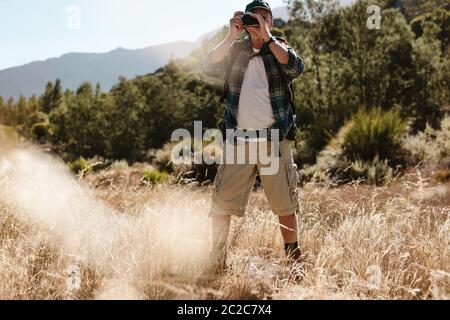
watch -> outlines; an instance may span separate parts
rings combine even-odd
[[[271,43],[276,42],[277,42],[277,38],[274,36],[272,36],[266,43],[266,44],[268,47]]]

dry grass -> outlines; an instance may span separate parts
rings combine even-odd
[[[210,200],[208,187],[162,185],[152,188],[138,186],[139,175],[131,169],[124,168],[89,174],[81,181],[71,175],[62,163],[32,149],[13,149],[0,145],[0,254],[0,299],[219,299],[450,299],[450,261],[449,244],[450,184],[440,184],[427,178],[433,174],[415,170],[386,186],[349,185],[331,189],[307,185],[301,189],[301,212],[299,219],[301,245],[308,252],[311,263],[300,268],[287,266],[283,257],[281,238],[275,218],[270,211],[262,191],[254,192],[246,218],[234,219],[227,273],[215,281],[203,282],[200,276],[206,266],[211,241],[210,222],[207,216]]]

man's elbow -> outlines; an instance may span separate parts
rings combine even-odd
[[[283,70],[286,76],[293,80],[294,79],[298,77],[303,73],[304,69],[304,63],[302,59],[298,57],[296,57],[296,61],[295,62],[289,61],[291,62],[284,66]]]
[[[299,57],[297,57],[298,61],[297,63],[297,67],[296,74],[297,72],[297,77],[301,75],[304,71],[305,67],[303,59]]]
[[[304,69],[304,64],[303,59],[298,56],[292,49],[289,50],[288,59],[288,63],[285,65],[284,70],[285,73],[289,78],[294,79],[298,77],[303,73]]]

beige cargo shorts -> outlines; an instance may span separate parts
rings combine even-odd
[[[274,171],[269,174],[264,174],[263,168],[268,168],[267,159],[261,159],[258,155],[257,160],[249,161],[249,150],[262,142],[256,142],[240,141],[241,144],[245,144],[245,163],[237,164],[228,162],[219,165],[218,171],[215,177],[212,198],[212,206],[209,215],[233,215],[241,217],[244,215],[251,195],[257,174],[259,174],[266,197],[273,212],[279,216],[287,216],[299,212],[299,203],[297,186],[299,179],[296,163],[294,163],[292,149],[292,141],[285,139],[279,143],[279,152],[275,155],[276,147],[272,153],[273,146],[272,142],[266,142],[266,147],[260,150],[269,154],[274,155],[273,161],[278,161],[278,170]],[[236,160],[236,150],[237,146],[232,146]],[[227,158],[227,153],[224,147],[225,158]]]

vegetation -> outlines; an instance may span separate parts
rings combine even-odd
[[[401,141],[406,131],[406,124],[395,111],[382,112],[380,109],[373,109],[369,112],[361,111],[356,114],[351,123],[349,129],[344,138],[343,147],[344,154],[351,160],[359,160],[370,161],[377,157],[383,160],[395,160],[401,157]]]
[[[167,172],[161,172],[157,170],[151,170],[153,171],[148,171],[144,172],[141,179],[142,183],[146,184],[150,184],[150,185],[159,183],[165,181],[169,180],[169,176]]]
[[[449,209],[450,205],[450,112],[449,6],[446,0],[394,0],[376,1],[383,4],[382,29],[368,31],[366,7],[373,1],[361,0],[349,8],[336,8],[331,0],[293,1],[291,5],[292,17],[290,22],[277,21],[277,34],[285,35],[306,62],[306,71],[295,84],[297,117],[300,128],[295,159],[302,167],[303,186],[298,219],[300,243],[308,258],[302,263],[290,264],[285,260],[278,222],[259,187],[252,195],[245,217],[232,220],[232,233],[226,271],[215,279],[206,281],[202,276],[208,264],[212,238],[208,215],[211,187],[204,185],[216,175],[215,166],[203,164],[177,166],[170,159],[173,143],[169,141],[173,129],[180,128],[192,130],[193,120],[202,120],[204,129],[216,127],[223,110],[218,103],[221,84],[200,74],[200,63],[210,49],[222,39],[227,30],[207,41],[186,60],[173,62],[152,74],[129,80],[121,78],[111,92],[103,92],[100,87],[85,82],[75,91],[63,91],[59,81],[49,82],[42,95],[14,100],[0,98],[0,299],[398,299],[450,299]],[[65,163],[47,155],[49,150],[61,157],[76,176],[69,172]],[[33,146],[23,147],[23,139],[35,141]],[[164,181],[184,182],[177,186]]]
[[[424,131],[420,132],[416,135],[410,135],[403,141],[404,148],[408,150],[409,156],[409,163],[414,164],[418,164],[421,162],[427,165],[436,164],[450,169],[450,117],[448,116],[441,121],[441,129],[435,129],[428,125]]]
[[[382,1],[382,29],[369,30],[366,23],[368,18],[367,7],[373,1],[361,0],[349,7],[340,8],[331,0],[315,1],[291,1],[291,20],[287,23],[277,19],[275,33],[287,37],[289,42],[305,60],[306,71],[295,84],[295,104],[300,131],[298,137],[299,144],[296,160],[300,166],[312,166],[318,162],[318,158],[346,124],[353,120],[353,127],[343,143],[343,155],[349,160],[362,162],[357,167],[371,167],[375,157],[395,171],[399,165],[408,164],[406,155],[398,153],[399,138],[403,133],[406,122],[411,136],[421,131],[438,129],[443,118],[449,111],[450,92],[449,25],[449,6],[443,1],[402,1]],[[202,75],[200,66],[208,51],[219,42],[227,31],[225,27],[222,33],[207,41],[186,60],[172,62],[154,73],[129,80],[121,78],[110,92],[102,92],[101,88],[88,83],[81,84],[75,92],[62,90],[60,81],[49,82],[41,96],[22,97],[17,101],[0,99],[0,124],[16,130],[23,136],[49,147],[66,161],[71,162],[83,157],[87,159],[97,156],[109,160],[125,160],[130,163],[156,160],[158,169],[179,174],[168,159],[162,162],[155,158],[155,150],[162,148],[169,140],[174,129],[185,128],[192,131],[193,120],[202,120],[204,129],[216,128],[224,108],[217,103],[222,84]],[[361,109],[370,110],[362,115]]]
[[[76,174],[78,174],[86,171],[89,170],[89,165],[87,161],[85,159],[81,158],[67,164],[69,168],[69,169]]]
[[[396,181],[378,187],[356,184],[333,188],[319,187],[310,183],[303,187],[300,204],[299,229],[300,243],[309,256],[306,264],[290,266],[284,259],[283,245],[276,218],[272,213],[263,193],[260,189],[252,195],[246,217],[232,220],[233,237],[230,243],[227,271],[215,280],[205,281],[201,276],[206,268],[211,241],[210,222],[208,215],[211,188],[167,185],[163,184],[150,189],[140,183],[141,174],[123,162],[97,172],[88,172],[79,183],[68,175],[61,164],[30,150],[22,150],[20,154],[5,152],[0,144],[0,236],[0,299],[290,299],[450,299],[448,272],[450,268],[448,238],[450,189],[448,185],[437,184],[427,171],[413,170]]]

